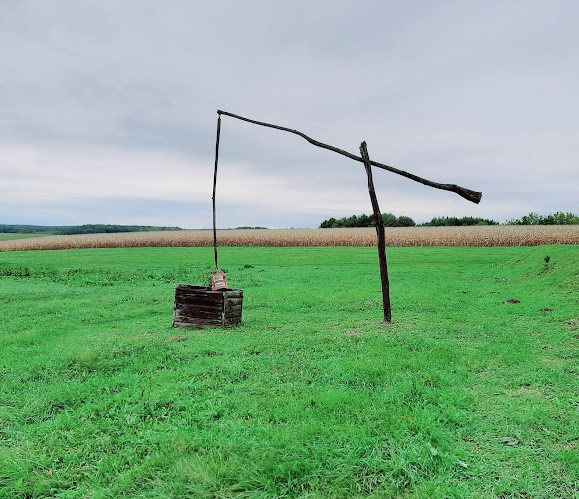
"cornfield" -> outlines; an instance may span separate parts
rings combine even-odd
[[[560,244],[575,245],[579,244],[579,225],[554,225],[552,226],[483,226],[461,227],[418,227],[386,228],[387,246],[534,246],[548,244]],[[54,250],[69,249],[130,247],[180,247],[213,246],[213,232],[209,230],[177,231],[77,235],[65,236],[48,236],[36,238],[0,241],[0,251]],[[374,228],[341,228],[337,229],[294,229],[218,230],[218,246],[274,246],[297,247],[348,246],[377,246],[377,236]]]

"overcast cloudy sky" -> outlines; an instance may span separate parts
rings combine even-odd
[[[454,194],[427,187],[389,172],[373,169],[380,210],[424,222],[435,216],[475,216],[504,221],[532,212],[579,211],[579,0],[354,0],[230,1],[165,0],[0,0],[0,223],[64,225],[102,222],[210,228],[217,109],[295,129],[321,141],[359,155],[360,141],[366,140],[371,158],[437,182],[454,183],[484,193],[478,206]],[[312,146],[298,136],[223,117],[217,192],[217,226],[317,227],[323,219],[372,212],[363,164]]]

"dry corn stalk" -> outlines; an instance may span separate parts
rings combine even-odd
[[[546,244],[560,244],[575,245],[579,244],[579,225],[556,225],[552,226],[485,226],[463,227],[420,227],[388,228],[387,246],[397,246],[534,246]],[[0,241],[0,251],[54,250],[63,249],[130,247],[200,247],[213,245],[213,234],[211,230],[188,230],[179,231],[51,236],[17,240]],[[219,230],[220,246],[280,246],[284,247],[347,246],[376,246],[376,233],[374,228],[340,228],[336,229],[291,229]]]

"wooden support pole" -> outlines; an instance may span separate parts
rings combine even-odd
[[[367,175],[368,181],[368,188],[373,209],[377,235],[378,239],[378,248],[382,290],[384,317],[384,321],[390,323],[392,319],[389,286],[389,281],[387,265],[386,250],[386,245],[385,230],[383,220],[379,207],[374,187],[371,168],[372,167],[367,148],[366,141],[361,143],[360,149]]]
[[[213,226],[214,246],[215,262],[216,272],[218,269],[218,247],[217,243],[216,222],[216,186],[217,176],[218,162],[219,146],[220,136],[221,116],[218,117],[217,128],[216,144],[215,155],[215,165],[214,170],[213,191],[212,203],[213,209]]]

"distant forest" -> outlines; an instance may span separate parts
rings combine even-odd
[[[532,212],[520,219],[509,220],[505,225],[574,225],[579,224],[579,217],[572,213],[557,212],[549,215],[541,215]],[[499,223],[493,220],[474,217],[434,217],[431,221],[418,225],[421,226],[470,226],[499,225]],[[338,219],[332,218],[325,220],[320,224],[320,228],[359,227],[375,227],[373,215],[362,214]],[[417,225],[410,217],[406,216],[397,217],[389,212],[382,215],[385,227],[408,227]]]
[[[145,226],[94,224],[75,226],[51,226],[29,225],[8,225],[0,224],[0,233],[29,234],[44,234],[65,235],[80,234],[103,233],[141,232],[154,231],[184,230],[178,227],[163,227]]]
[[[66,230],[71,228],[71,226],[50,226],[28,225],[10,225],[0,224],[0,233],[25,234],[55,234],[62,230]]]
[[[92,224],[73,226],[55,226],[4,224],[0,224],[0,233],[16,234],[63,235],[101,233],[113,233],[163,231],[173,231],[184,230],[179,227],[126,225]],[[439,226],[464,226],[501,225],[494,220],[475,217],[435,217],[429,222],[417,225],[410,216],[396,216],[391,213],[383,213],[382,217],[386,227]],[[579,225],[579,216],[573,213],[557,212],[553,214],[542,215],[532,212],[518,219],[508,220],[504,225]],[[362,214],[337,219],[331,218],[322,222],[319,228],[362,227],[375,227],[373,215]],[[243,226],[236,229],[265,229],[265,227],[257,227]]]
[[[363,214],[361,215],[353,215],[349,217],[345,217],[338,219],[332,218],[325,220],[320,224],[320,228],[360,227],[371,227],[375,226],[374,216]],[[407,227],[416,225],[412,218],[405,216],[397,217],[390,213],[384,213],[382,216],[385,226],[390,227]]]
[[[374,216],[363,214],[361,215],[355,215],[338,219],[332,218],[324,221],[320,224],[320,228],[358,227],[375,227]],[[472,217],[464,217],[460,218],[454,217],[442,217],[438,218],[433,218],[430,222],[420,225],[429,226],[461,226],[484,225],[498,225],[498,223],[492,220]],[[406,227],[417,226],[412,217],[404,216],[397,217],[391,213],[384,213],[382,216],[385,227]]]
[[[520,219],[510,220],[506,225],[579,225],[579,216],[573,213],[556,212],[555,214],[545,215],[541,215],[532,212]]]

